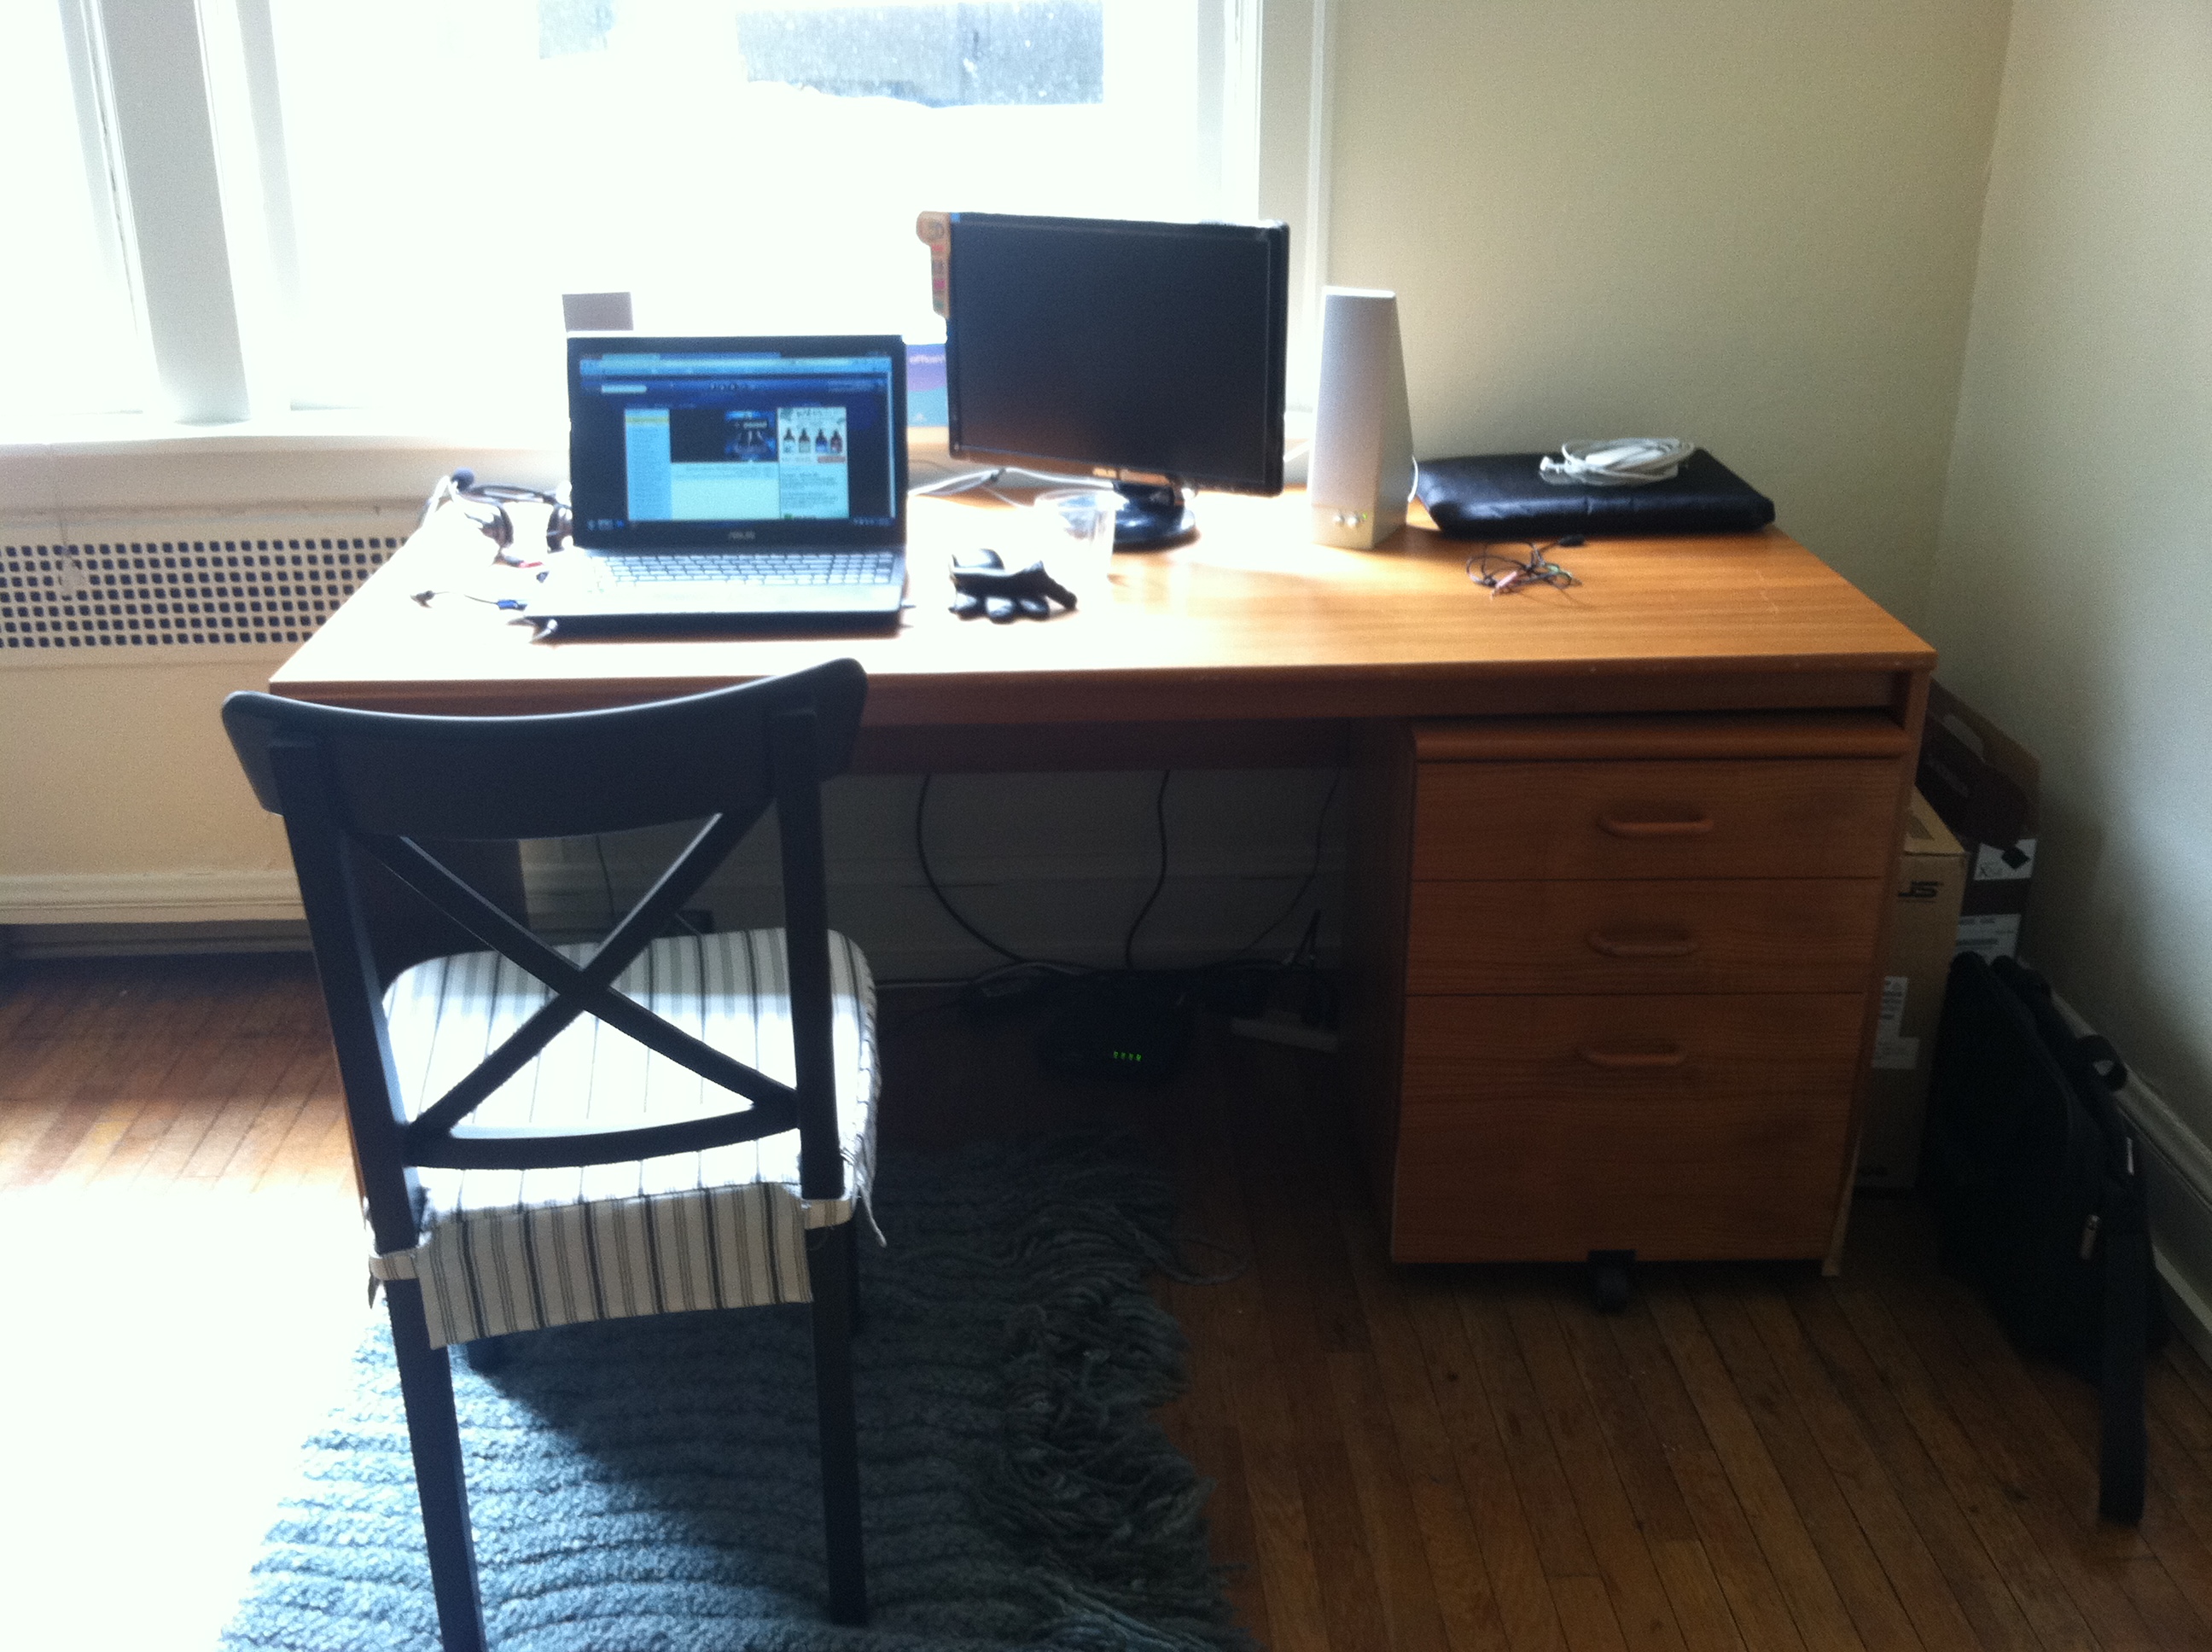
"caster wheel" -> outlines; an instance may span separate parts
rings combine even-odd
[[[1588,1260],[1589,1282],[1595,1306],[1602,1313],[1615,1314],[1624,1311],[1631,1297],[1631,1271],[1636,1254],[1632,1251],[1593,1251]]]

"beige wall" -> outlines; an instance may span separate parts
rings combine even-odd
[[[288,918],[298,905],[282,823],[259,811],[220,725],[221,703],[232,690],[261,686],[285,652],[280,647],[215,662],[47,664],[0,668],[0,769],[6,793],[0,814],[0,922],[186,921],[210,914],[243,920]]]
[[[1348,0],[1338,8],[1329,280],[1399,291],[1419,455],[1540,449],[1576,437],[1676,434],[1700,441],[1777,501],[1780,523],[1910,623],[1916,618],[1936,538],[2008,14],[2001,0]]]
[[[2063,4],[2021,0],[2008,58],[1941,552],[1924,618],[1946,680],[2040,753],[2046,816],[2025,945],[2071,1001],[2112,1038],[2202,1137],[2212,1138],[2212,6],[2197,0]]]
[[[1912,621],[1935,538],[2003,46],[2004,0],[1336,0],[1330,279],[1401,291],[1419,452],[1431,455],[1550,445],[1580,434],[1682,434],[1705,442],[1777,499],[1784,524]],[[0,454],[0,511],[405,496],[456,459],[448,452],[397,448],[376,465],[180,437],[155,453],[47,471],[25,457]],[[1194,949],[1246,926],[1243,902],[1284,891],[1281,872],[1309,864],[1314,779],[1232,776],[1177,783],[1176,865],[1200,879],[1147,923]],[[1060,856],[1100,820],[1116,822],[1110,855],[976,892],[989,917],[1012,922],[1023,901],[1076,920],[1056,878],[1120,890],[1116,912],[1133,911],[1150,884],[1150,778],[1086,778],[1073,794],[1032,779],[977,784],[978,815]],[[120,798],[71,797],[79,829],[6,845],[0,876],[126,868],[109,845],[145,847],[149,867],[251,878],[269,868],[269,825],[238,803],[244,829],[158,843]],[[890,879],[908,848],[894,820],[854,849]],[[66,779],[74,747],[45,721],[36,749]],[[538,475],[526,453],[471,459],[485,475]],[[947,812],[947,854],[980,841]],[[103,768],[102,787],[139,767]]]

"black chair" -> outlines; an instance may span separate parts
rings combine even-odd
[[[441,1637],[447,1652],[477,1652],[485,1641],[447,1347],[544,1327],[684,1309],[811,1299],[831,1617],[844,1625],[866,1619],[851,1367],[854,1212],[872,1170],[873,988],[859,950],[827,929],[819,785],[848,765],[867,686],[860,666],[845,659],[755,683],[634,708],[542,716],[446,718],[347,710],[240,692],[225,701],[223,720],[262,805],[284,818],[331,1025],[374,1245],[373,1274],[384,1280],[423,1514]],[[490,842],[570,838],[703,819],[690,844],[599,944],[547,945],[510,913],[514,879],[462,876]],[[780,830],[786,922],[777,930],[669,936],[684,904],[770,806]],[[377,913],[392,882],[488,950],[428,960],[385,981]]]

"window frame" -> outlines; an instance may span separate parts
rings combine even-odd
[[[159,411],[56,418],[0,445],[0,514],[321,498],[405,498],[458,463],[551,483],[565,471],[564,431],[436,428],[420,416],[294,409],[282,354],[283,318],[298,282],[269,0],[57,0],[64,16],[87,166],[106,176],[118,227],[114,247],[137,313]],[[1334,0],[1219,0],[1221,170],[1229,216],[1280,218],[1292,228],[1291,400],[1310,409],[1318,298],[1328,275],[1329,46]]]

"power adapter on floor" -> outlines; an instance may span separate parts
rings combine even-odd
[[[972,1015],[988,1015],[1014,1011],[1043,1003],[1061,991],[1075,977],[1066,966],[1024,961],[994,969],[969,980],[961,987],[957,1001],[963,1011]]]
[[[1296,1013],[1281,1006],[1272,1006],[1257,1016],[1232,1017],[1229,1023],[1231,1031],[1239,1036],[1330,1053],[1337,1051],[1340,1042],[1334,1028],[1310,1024]]]
[[[1179,1067],[1190,1035],[1191,1011],[1178,987],[1139,976],[1103,975],[1070,982],[1063,1007],[1039,1036],[1038,1057],[1048,1069],[1068,1076],[1141,1083],[1164,1082]]]
[[[1229,1023],[1233,1033],[1244,1036],[1331,1053],[1339,1049],[1336,992],[1332,979],[1310,967],[1279,976],[1264,1002],[1249,1013],[1232,1017]]]

